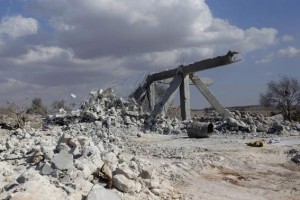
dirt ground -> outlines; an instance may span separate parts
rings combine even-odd
[[[164,177],[165,180],[169,180],[175,191],[181,193],[185,199],[201,200],[202,199],[240,199],[257,199],[270,199],[295,200],[300,198],[300,165],[291,161],[292,153],[293,149],[299,152],[300,148],[300,136],[288,137],[281,137],[279,143],[271,144],[267,144],[262,147],[249,147],[244,143],[259,140],[256,136],[252,139],[235,138],[238,136],[230,135],[226,136],[214,135],[209,138],[203,139],[193,139],[181,136],[157,135],[146,134],[141,138],[133,138],[128,144],[129,152],[142,157],[147,160],[155,166],[160,177]],[[267,142],[272,138],[264,138]]]

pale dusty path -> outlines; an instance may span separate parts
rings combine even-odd
[[[268,144],[263,147],[250,147],[245,145],[245,142],[259,140],[256,138],[251,140],[247,139],[237,139],[232,136],[225,137],[216,136],[206,139],[193,139],[177,136],[149,135],[140,138],[135,138],[127,145],[131,147],[131,152],[148,160],[156,167],[158,174],[166,179],[170,180],[176,191],[179,191],[185,195],[186,199],[257,199],[280,199],[284,200],[289,199],[300,199],[300,165],[292,162],[290,156],[287,151],[293,148],[300,151],[300,136],[292,137],[280,138],[280,143],[274,144]]]

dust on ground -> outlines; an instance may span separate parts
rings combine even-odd
[[[193,139],[181,136],[157,135],[146,134],[141,138],[133,138],[128,144],[130,153],[141,156],[156,166],[157,172],[166,179],[171,180],[175,190],[183,194],[188,199],[283,199],[299,199],[300,191],[300,165],[292,162],[289,152],[292,149],[300,151],[300,136],[288,137],[281,137],[279,143],[271,144],[266,144],[262,147],[250,147],[244,144],[261,138],[245,139],[234,136],[221,136],[214,135],[210,138],[200,139]],[[267,142],[272,138],[263,138]]]

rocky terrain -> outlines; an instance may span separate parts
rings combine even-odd
[[[133,99],[126,100],[116,97],[110,88],[89,93],[91,98],[82,103],[80,110],[67,113],[63,110],[59,113],[44,119],[44,124],[40,128],[29,122],[23,127],[12,130],[0,129],[0,199],[74,199],[79,200],[86,199],[90,200],[103,199],[206,199],[299,199],[300,191],[300,123],[284,121],[282,115],[267,117],[259,114],[236,111],[232,112],[232,117],[223,120],[216,112],[209,112],[204,116],[193,117],[193,121],[214,124],[214,133],[208,138],[197,139],[187,137],[187,121],[183,122],[175,118],[153,117],[142,109]]]

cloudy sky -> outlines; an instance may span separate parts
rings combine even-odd
[[[72,101],[69,94],[76,94],[78,100],[84,99],[91,90],[95,90],[105,87],[113,87],[120,96],[125,96],[134,89],[143,78],[146,73],[170,69],[182,64],[186,65],[204,59],[226,54],[229,49],[241,52],[242,62],[202,72],[198,75],[212,78],[215,82],[210,88],[225,106],[257,104],[259,93],[264,92],[268,81],[278,79],[280,75],[285,75],[300,78],[300,37],[299,15],[300,1],[296,0],[253,0],[249,1],[233,0],[120,0],[0,0],[0,104],[5,104],[7,100],[26,105],[33,97],[41,97],[48,105],[56,99],[63,99]],[[192,97],[192,106],[196,108],[208,106],[196,89],[191,87]]]

